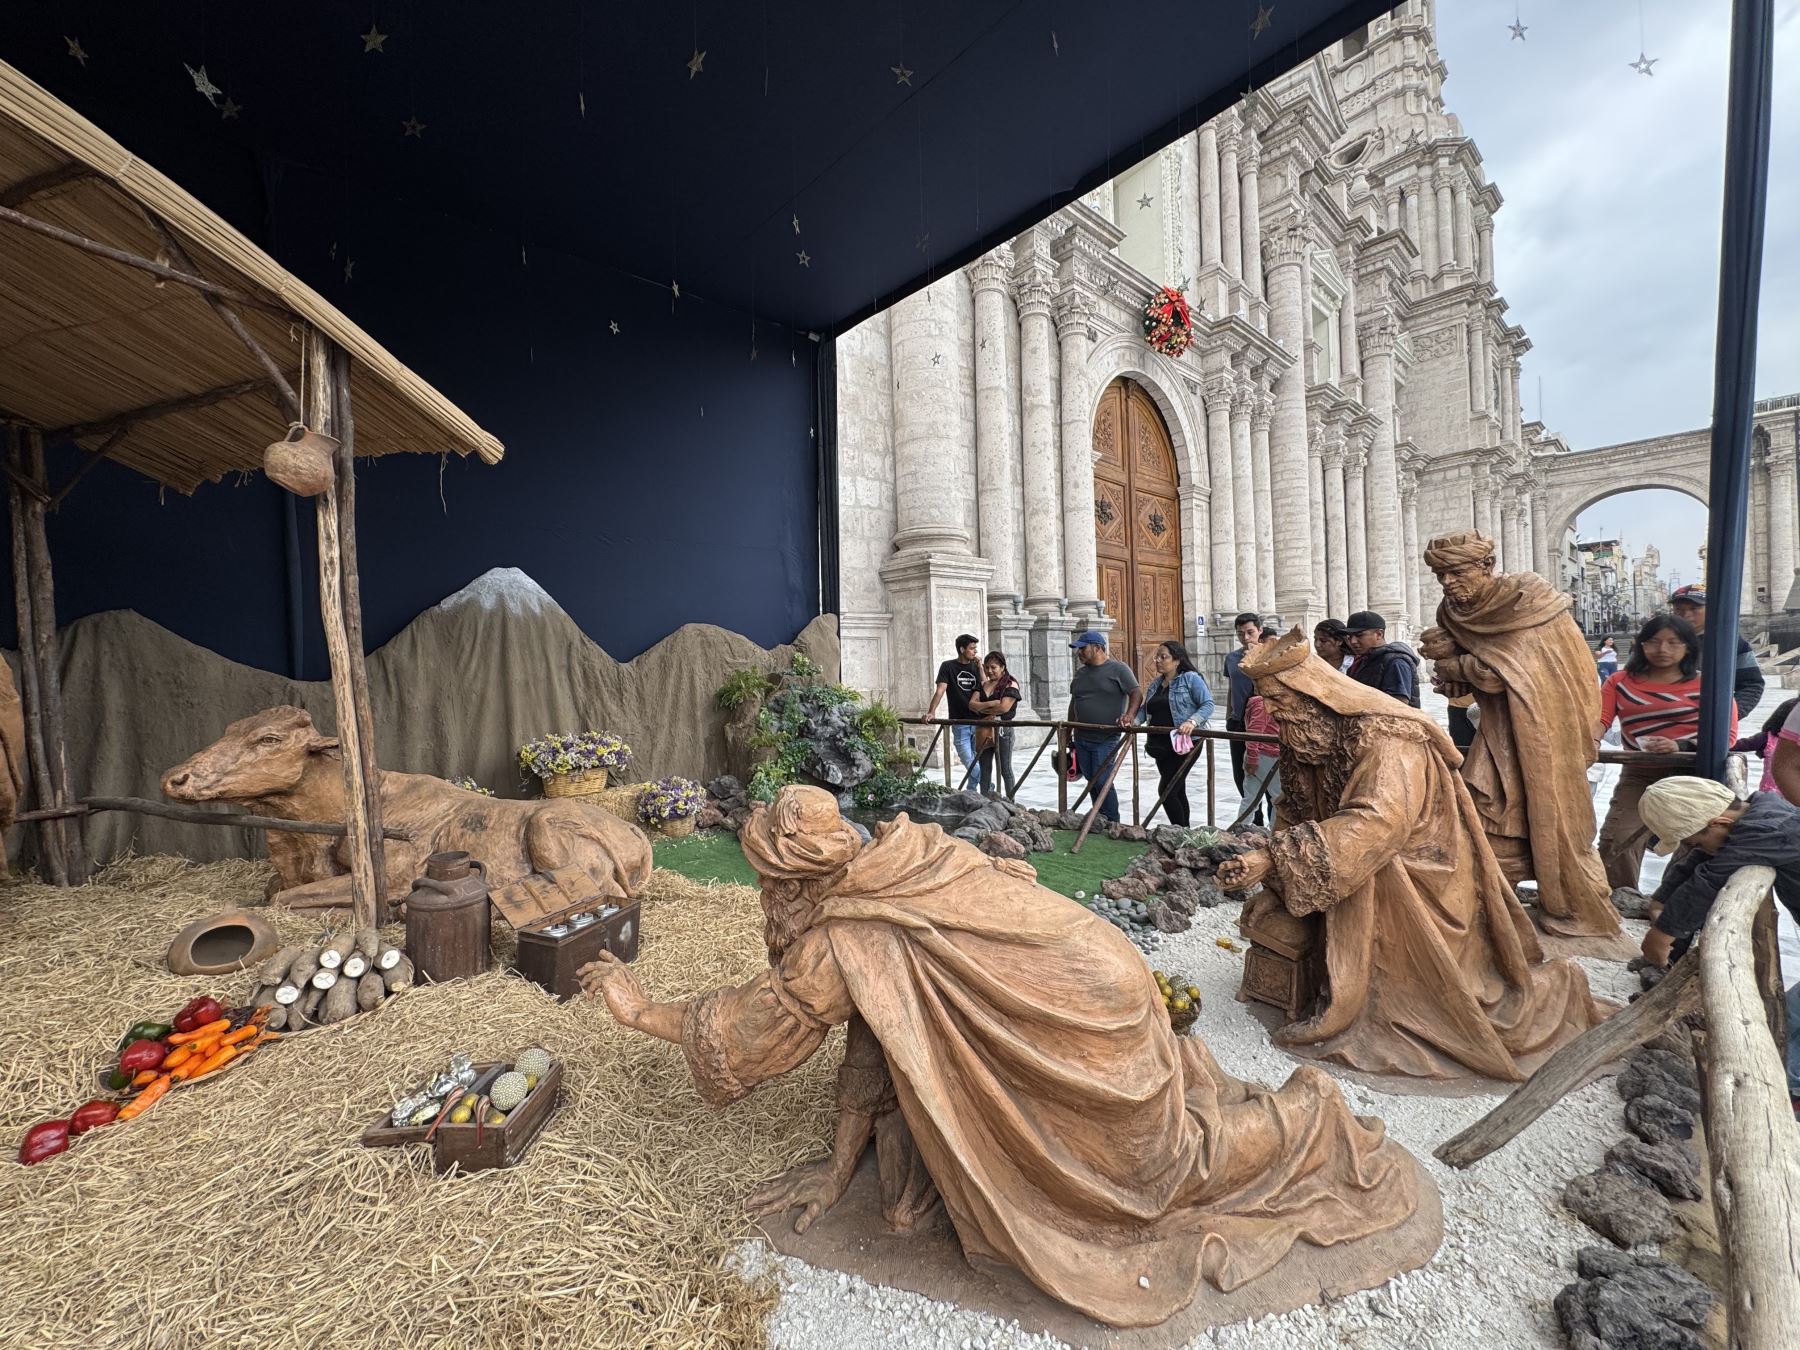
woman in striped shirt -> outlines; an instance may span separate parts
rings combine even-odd
[[[1683,619],[1660,613],[1643,625],[1623,670],[1608,677],[1601,691],[1601,719],[1595,731],[1597,742],[1617,720],[1624,749],[1659,754],[1694,750],[1699,729],[1699,679],[1700,639],[1692,626]],[[1648,785],[1683,770],[1628,764],[1622,768],[1597,844],[1612,887],[1637,887],[1642,858],[1650,836],[1638,816],[1638,803]],[[1730,739],[1736,739],[1736,707],[1732,707]]]

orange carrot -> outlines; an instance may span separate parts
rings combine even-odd
[[[202,1077],[222,1067],[236,1057],[239,1052],[235,1046],[223,1046],[202,1063],[198,1070],[191,1076],[196,1079]]]
[[[193,1046],[183,1046],[170,1053],[163,1063],[162,1068],[171,1071],[193,1057],[194,1051]]]
[[[120,1111],[116,1119],[120,1121],[130,1120],[141,1114],[169,1091],[172,1080],[171,1075],[157,1075],[157,1081],[146,1088]]]
[[[174,1034],[166,1038],[170,1045],[183,1045],[204,1039],[209,1036],[217,1034],[221,1035],[230,1029],[230,1018],[222,1018],[188,1032]]]
[[[159,1075],[158,1071],[149,1069],[139,1071],[131,1080],[130,1086],[137,1088],[143,1087],[156,1079]]]
[[[237,1045],[242,1042],[252,1040],[257,1036],[259,1029],[256,1025],[247,1025],[237,1030],[229,1033],[222,1038],[220,1044],[227,1047]]]

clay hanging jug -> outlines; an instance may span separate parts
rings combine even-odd
[[[334,459],[340,443],[336,438],[310,430],[300,423],[293,423],[283,440],[269,444],[264,453],[264,470],[268,477],[280,486],[300,496],[317,496],[330,488],[335,478]]]
[[[406,950],[420,979],[436,982],[473,977],[487,970],[491,962],[489,892],[483,865],[465,852],[438,852],[426,858],[426,874],[418,880],[405,902]]]

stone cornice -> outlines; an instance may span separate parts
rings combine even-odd
[[[1392,356],[1399,334],[1398,326],[1390,315],[1377,312],[1367,323],[1359,325],[1357,332],[1359,348],[1363,356]]]
[[[1011,287],[1014,264],[1014,256],[1010,245],[1002,244],[968,265],[967,271],[971,281],[973,291],[977,294],[990,291],[1009,292]]]
[[[1202,381],[1203,396],[1209,408],[1221,402],[1228,404],[1233,397],[1237,381],[1235,376],[1228,370],[1212,370],[1205,374]]]
[[[1021,319],[1035,315],[1049,316],[1055,291],[1051,276],[1035,269],[1026,275],[1014,277],[1014,288],[1017,310]]]
[[[1094,315],[1094,299],[1082,288],[1065,285],[1056,294],[1053,306],[1054,317],[1060,337],[1066,340],[1070,336],[1088,332],[1088,327]]]
[[[1265,265],[1270,270],[1284,266],[1300,264],[1312,246],[1310,213],[1301,209],[1296,209],[1272,221],[1269,228],[1264,231],[1262,240]]]
[[[1259,388],[1251,411],[1252,431],[1266,432],[1270,428],[1276,401],[1271,394]]]

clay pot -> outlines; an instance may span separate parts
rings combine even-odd
[[[241,910],[228,910],[189,924],[176,936],[168,951],[167,964],[172,973],[183,975],[220,975],[231,974],[258,964],[276,951],[280,945],[277,935],[265,918]]]
[[[335,478],[334,458],[339,445],[338,440],[295,423],[290,428],[286,438],[267,446],[264,457],[264,471],[271,480],[296,495],[310,497],[322,494],[332,486]]]

